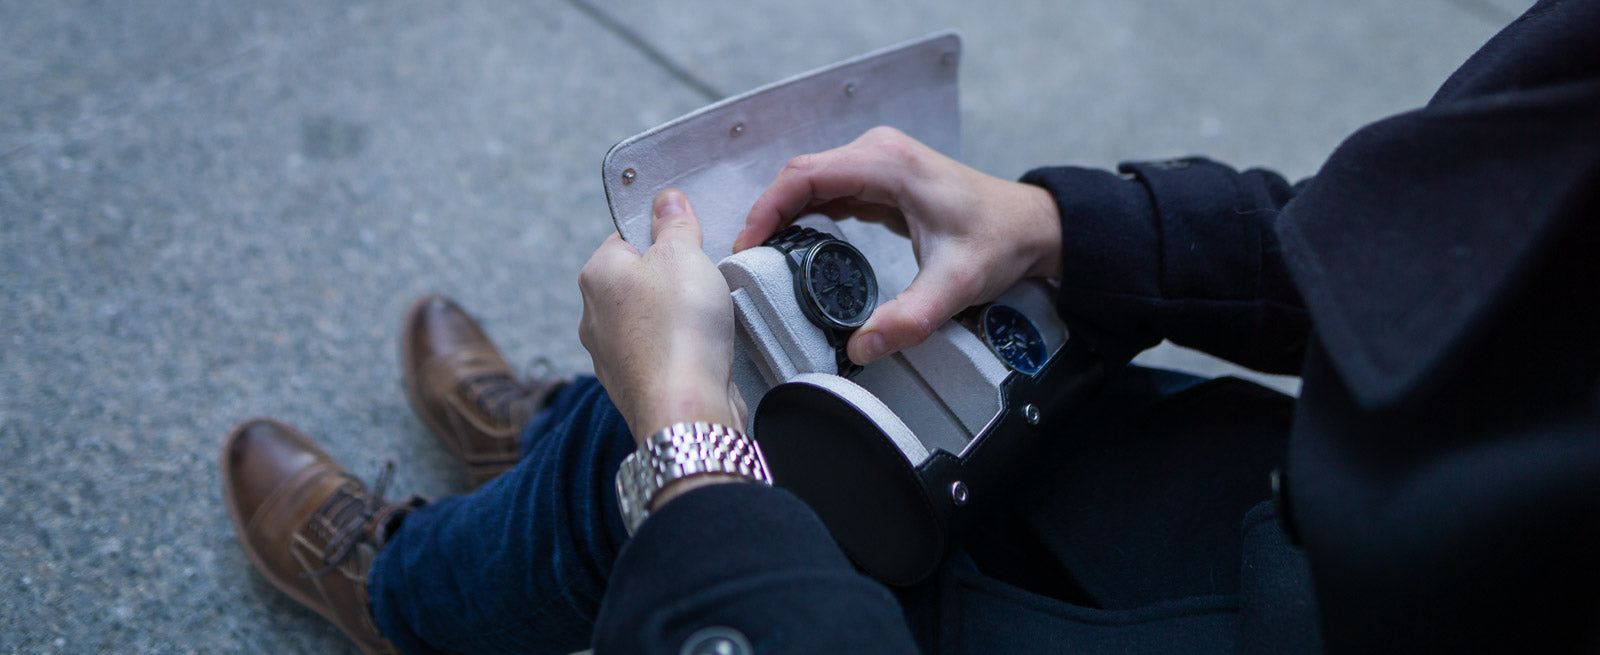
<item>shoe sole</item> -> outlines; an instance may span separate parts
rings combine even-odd
[[[332,458],[313,441],[296,428],[273,418],[258,417],[242,421],[233,428],[225,439],[219,465],[221,472],[225,504],[236,534],[236,538],[257,572],[278,590],[308,609],[314,611],[337,628],[341,627],[336,616],[320,607],[321,603],[306,595],[271,570],[254,547],[245,532],[246,523],[242,520],[234,497],[231,470],[227,464],[227,459],[233,443],[247,425],[257,422],[270,423],[304,441],[311,449],[332,462]],[[361,642],[341,628],[354,645],[368,655],[383,655],[380,651],[369,650],[362,646]]]

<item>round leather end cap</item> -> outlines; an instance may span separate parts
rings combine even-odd
[[[878,401],[869,394],[847,399],[836,390],[807,382],[791,381],[770,389],[758,405],[752,428],[777,485],[797,495],[815,511],[847,555],[870,576],[892,585],[911,585],[934,571],[944,551],[944,531],[911,461],[884,429],[857,403]],[[891,426],[908,434],[903,425]]]

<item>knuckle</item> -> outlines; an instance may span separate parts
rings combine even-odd
[[[894,327],[893,336],[890,340],[893,347],[899,349],[915,346],[927,338],[937,326],[930,314],[930,308],[919,302],[901,302],[897,299],[895,311],[890,323]]]
[[[882,140],[873,144],[872,148],[875,156],[884,161],[887,165],[904,168],[909,168],[917,164],[920,160],[921,151],[917,148],[915,143],[905,140]]]
[[[896,128],[884,125],[872,127],[862,136],[872,140],[896,140],[908,138],[903,132]]]
[[[579,271],[578,278],[578,284],[580,291],[587,295],[593,291],[598,283],[597,279],[600,275],[596,269],[596,265],[593,258]]]
[[[666,226],[651,247],[656,257],[669,261],[676,261],[682,254],[682,248],[679,242],[673,238],[673,226]]]
[[[785,171],[803,173],[815,168],[817,158],[815,154],[806,154],[793,157],[785,164]]]
[[[669,219],[663,226],[663,230],[665,234],[679,235],[690,234],[695,228],[694,220],[689,215],[683,215]]]
[[[934,327],[933,323],[927,316],[913,316],[908,318],[907,327],[903,333],[903,337],[897,347],[902,349],[913,347],[922,343],[933,333]]]

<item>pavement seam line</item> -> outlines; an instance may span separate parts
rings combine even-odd
[[[567,0],[570,4],[593,19],[605,29],[624,41],[636,51],[641,54],[661,68],[675,79],[688,86],[708,101],[713,102],[723,99],[726,95],[677,62],[632,29],[605,11],[586,0]]]

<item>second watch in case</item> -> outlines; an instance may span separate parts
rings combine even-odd
[[[1034,375],[1042,368],[1049,355],[1046,345],[1039,330],[1024,313],[1008,305],[993,302],[984,308],[978,321],[981,335],[988,346],[1009,368],[1027,375]]]

